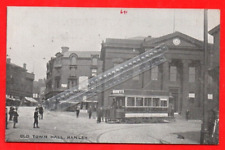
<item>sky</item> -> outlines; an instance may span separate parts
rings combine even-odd
[[[26,62],[28,72],[33,72],[35,75],[35,80],[46,78],[46,64],[56,53],[61,51],[61,47],[65,46],[69,47],[71,51],[101,51],[101,43],[107,39],[105,38],[120,38],[120,39],[136,37],[145,37],[149,36],[156,37],[162,36],[173,32],[178,31],[200,40],[203,40],[203,9],[173,9],[127,8],[86,8],[64,7],[7,7],[7,54],[12,63],[22,66]],[[216,10],[208,10],[208,30],[210,30],[219,24],[220,24],[220,11],[215,9]],[[213,43],[213,38],[209,34],[209,42]],[[128,12],[125,14],[120,14],[121,10]]]

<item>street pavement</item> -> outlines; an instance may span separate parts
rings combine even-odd
[[[77,118],[75,112],[61,112],[44,110],[44,119],[39,121],[40,128],[33,128],[33,116],[35,107],[19,107],[18,112],[19,116],[18,120],[18,124],[16,124],[16,128],[12,128],[13,124],[10,120],[8,124],[8,128],[6,131],[5,140],[8,142],[68,142],[76,143],[78,142],[87,143],[124,143],[163,144],[199,144],[200,140],[200,134],[201,120],[191,120],[187,121],[180,116],[176,116],[176,120],[172,122],[168,123],[156,123],[134,124],[130,124],[104,123],[106,122],[98,123],[96,121],[95,112],[90,120],[87,113],[88,112],[80,112],[79,118]]]

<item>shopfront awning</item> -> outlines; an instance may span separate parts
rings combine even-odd
[[[36,100],[30,97],[25,97],[25,101],[26,100],[32,103],[38,103]]]
[[[20,100],[13,97],[11,97],[7,95],[6,96],[6,100],[11,101],[20,101]]]
[[[80,102],[67,101],[61,101],[58,103],[65,104],[65,103],[72,104],[79,104]]]

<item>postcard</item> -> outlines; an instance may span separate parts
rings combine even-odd
[[[220,9],[162,9],[140,8],[115,8],[61,7],[7,7],[7,41],[6,84],[6,99],[5,142],[71,143],[120,143],[153,144],[209,144],[215,145],[219,144],[219,69],[220,47]]]

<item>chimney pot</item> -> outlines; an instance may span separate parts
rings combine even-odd
[[[61,46],[62,52],[63,53],[68,52],[69,51],[69,47],[63,46],[62,48]]]

